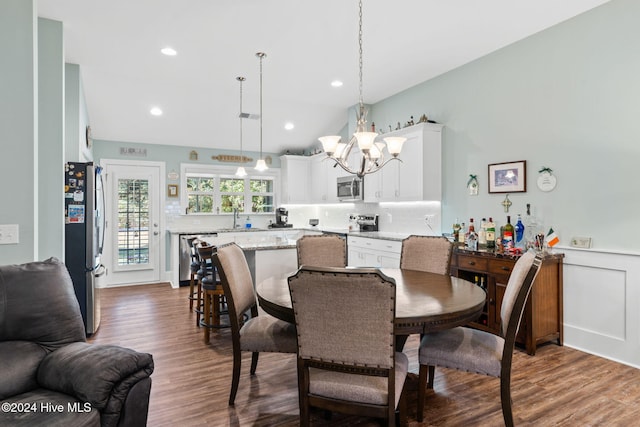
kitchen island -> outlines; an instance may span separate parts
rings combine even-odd
[[[322,234],[318,231],[288,228],[284,229],[204,229],[192,227],[169,228],[170,253],[168,262],[171,287],[176,288],[180,287],[180,282],[185,280],[185,271],[180,271],[181,258],[185,258],[184,240],[191,236],[200,237],[208,243],[215,245],[220,245],[231,242],[238,244],[243,250],[247,259],[254,281],[274,275],[280,276],[293,271],[297,268],[296,240],[306,234]],[[188,270],[189,261],[186,265]],[[185,264],[184,259],[181,264]]]

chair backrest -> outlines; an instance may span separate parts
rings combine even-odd
[[[387,277],[378,270],[369,268],[353,269],[312,267],[304,266],[288,279],[298,336],[298,356],[303,359],[311,359],[349,365],[370,366],[389,369],[394,366],[395,340],[394,335],[395,297],[395,280]]]
[[[402,240],[402,246],[400,264],[400,268],[449,275],[453,244],[446,238],[442,236],[422,236],[412,235]]]
[[[244,313],[248,310],[251,310],[253,316],[257,315],[257,306],[255,293],[251,273],[243,251],[236,243],[229,243],[218,247],[213,257],[214,264],[217,269],[227,302],[232,329],[235,333],[239,330],[242,323]]]
[[[30,341],[35,342],[50,350],[58,348],[73,342],[82,342],[86,339],[85,328],[72,280],[64,263],[54,257],[44,261],[32,262],[19,265],[0,266],[0,341]]]
[[[333,267],[345,267],[347,264],[346,240],[336,235],[305,235],[296,241],[298,261],[298,267],[303,265],[310,266]]]
[[[521,317],[523,313],[526,301],[542,261],[542,254],[535,255],[533,251],[528,251],[521,256],[516,263],[510,275],[502,301],[500,314],[501,318],[501,331],[502,335],[506,340],[511,334],[515,338]]]

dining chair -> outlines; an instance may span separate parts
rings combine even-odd
[[[394,327],[396,282],[376,269],[369,268],[351,269],[302,266],[296,273],[288,278],[298,337],[298,374],[300,425],[309,426],[311,407],[353,415],[360,415],[386,419],[389,425],[396,426],[395,409],[399,409],[400,424],[406,423],[405,399],[403,390],[408,368],[408,357],[403,353],[395,351]]]
[[[442,236],[428,236],[410,235],[402,241],[400,264],[401,269],[417,270],[439,274],[449,274],[450,268],[453,245],[448,239]]]
[[[258,307],[251,274],[243,250],[235,243],[229,243],[218,247],[214,256],[214,260],[227,301],[232,337],[233,359],[232,382],[228,405],[234,405],[235,398],[237,393],[241,369],[241,357],[242,351],[252,352],[250,374],[254,375],[256,371],[259,353],[264,352],[296,353],[297,349],[295,325],[275,318],[267,314],[262,313],[258,316]]]
[[[511,368],[516,336],[526,302],[542,261],[542,256],[527,251],[516,263],[509,278],[505,291],[500,312],[501,321],[500,336],[491,333],[467,327],[462,327],[426,334],[422,337],[419,349],[419,379],[417,420],[422,422],[426,388],[433,388],[435,368],[437,366],[486,375],[500,378],[501,403],[504,421],[507,427],[513,426],[512,402],[510,390]]]
[[[347,264],[347,259],[346,240],[336,235],[305,235],[296,241],[298,263],[298,267],[304,265],[311,266],[334,267],[345,267]]]

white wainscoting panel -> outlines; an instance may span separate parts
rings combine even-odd
[[[636,367],[640,367],[640,282],[640,255],[635,254],[568,248],[563,247],[556,251],[565,253],[564,268],[564,344],[581,350]]]

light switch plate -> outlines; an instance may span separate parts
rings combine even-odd
[[[5,224],[0,226],[0,244],[19,244],[19,228],[18,224]]]
[[[571,247],[582,248],[591,248],[592,238],[590,237],[573,237],[571,240],[570,245]]]

